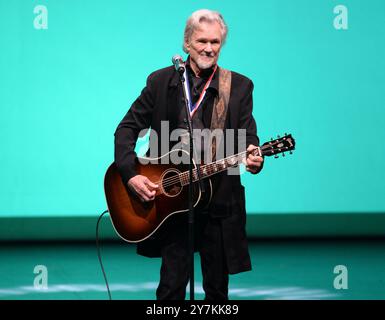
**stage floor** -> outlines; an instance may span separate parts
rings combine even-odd
[[[308,299],[326,300],[343,299],[385,299],[385,240],[313,240],[303,239],[301,240],[258,240],[249,243],[253,267],[253,271],[230,276],[229,299],[291,299],[295,300]],[[0,299],[108,299],[106,288],[97,256],[96,246],[93,242],[63,243],[0,244]],[[101,252],[113,299],[155,299],[155,292],[159,278],[160,259],[151,259],[136,255],[134,246],[122,242],[108,243],[101,241]],[[196,299],[203,299],[199,254],[196,256],[195,264],[196,292]],[[38,280],[41,274],[34,274],[34,268],[39,265],[46,266],[48,275],[46,289],[41,287],[44,282]],[[335,266],[346,266],[347,278],[341,279],[342,274],[334,273]],[[347,284],[347,289],[337,289],[333,286],[337,283]]]

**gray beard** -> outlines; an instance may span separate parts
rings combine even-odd
[[[208,69],[212,67],[215,64],[213,63],[208,63],[200,62],[199,60],[195,63],[197,63],[198,67],[202,70]]]

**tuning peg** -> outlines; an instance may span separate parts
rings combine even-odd
[[[285,153],[282,153],[282,156],[285,157]]]
[[[293,154],[292,150],[291,152],[290,150],[289,154]]]
[[[270,138],[271,141],[273,141],[273,138]]]
[[[275,155],[274,158],[279,158],[279,156],[277,155]]]
[[[277,135],[277,138],[280,138],[280,135]]]
[[[287,135],[286,131],[284,135],[287,136],[288,134]]]

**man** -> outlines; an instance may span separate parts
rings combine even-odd
[[[200,252],[205,300],[228,300],[228,287],[229,275],[250,270],[251,266],[245,230],[246,215],[244,189],[241,184],[239,175],[232,175],[222,172],[213,178],[213,195],[210,203],[205,209],[195,211],[195,250]],[[144,201],[153,201],[158,186],[155,182],[135,172],[135,144],[140,131],[149,127],[161,137],[161,121],[168,121],[170,129],[186,128],[186,116],[183,99],[182,85],[179,79],[179,75],[173,66],[153,72],[148,78],[146,86],[119,125],[115,133],[115,162],[124,182]],[[208,10],[197,10],[187,21],[184,36],[183,50],[189,54],[186,65],[191,101],[195,108],[192,118],[193,128],[210,128],[213,111],[216,107],[220,93],[225,91],[219,77],[226,72],[217,66],[220,51],[226,39],[227,27],[220,13]],[[184,299],[188,280],[187,214],[180,214],[170,219],[162,226],[162,230],[154,236],[138,244],[138,253],[149,257],[162,256],[162,261],[159,285],[157,289],[157,299]],[[231,71],[231,88],[226,89],[230,96],[226,103],[227,111],[222,129],[242,129],[246,134],[246,145],[248,151],[255,149],[259,142],[256,132],[256,126],[252,113],[252,95],[253,85],[250,79]],[[262,169],[263,158],[249,154],[246,160],[246,169],[254,175]],[[198,156],[207,146],[197,152]]]

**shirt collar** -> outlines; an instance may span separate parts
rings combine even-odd
[[[207,90],[212,89],[216,91],[219,92],[219,66],[218,66],[213,77],[211,82]],[[211,75],[214,69],[214,67],[212,67],[210,68],[205,70],[202,74],[202,79],[206,80],[207,81]],[[191,76],[195,77],[195,74],[191,68],[190,61],[190,56],[189,56],[186,62],[186,67]]]
[[[208,88],[208,90],[214,90],[218,92],[219,92],[219,70],[220,68],[219,65],[216,71]],[[179,82],[179,76],[177,72],[175,72],[170,84],[172,86],[177,86]],[[188,56],[186,63],[186,67],[188,68],[188,72],[193,76],[195,76],[194,72],[191,70],[190,63],[190,56]],[[211,72],[208,72],[208,75],[207,80],[209,76],[210,78],[211,73],[213,70],[213,68],[210,68]]]

